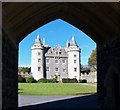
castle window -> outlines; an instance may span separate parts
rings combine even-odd
[[[38,71],[41,71],[41,67],[38,67]]]
[[[55,71],[58,72],[58,67],[57,68],[56,66]]]
[[[74,60],[74,63],[76,63],[76,60]]]
[[[59,57],[55,57],[55,59],[59,59]]]
[[[62,60],[62,63],[65,63],[65,60]]]
[[[49,71],[49,67],[46,67],[46,71]]]
[[[55,63],[58,63],[58,60],[55,60]]]
[[[38,63],[42,62],[41,61],[41,59],[38,59]]]
[[[46,63],[50,63],[50,60],[48,59],[46,59]]]
[[[58,52],[55,53],[58,54]]]
[[[77,68],[74,68],[74,72],[77,72]]]
[[[73,56],[76,57],[76,55]]]
[[[38,53],[39,57],[41,53],[39,51]]]
[[[63,69],[63,72],[66,72],[66,69]]]

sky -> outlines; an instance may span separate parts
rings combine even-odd
[[[66,45],[67,39],[70,42],[72,38],[73,35],[77,43],[81,50],[81,64],[83,65],[87,65],[88,63],[88,59],[90,56],[92,52],[92,50],[94,50],[96,46],[96,43],[88,36],[83,32],[77,28],[70,24],[60,19],[58,19],[53,21],[52,21],[39,28],[32,32],[23,39],[19,44],[19,49],[18,62],[18,66],[21,67],[30,67],[31,63],[31,48],[33,45],[38,34],[40,35],[40,38],[42,42],[44,37],[45,39],[45,44],[51,47],[55,47],[55,46],[59,45],[64,48]]]

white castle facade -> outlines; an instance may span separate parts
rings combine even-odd
[[[66,47],[64,48],[60,47],[62,46],[57,46],[52,48],[48,46],[45,45],[45,41],[41,42],[39,35],[38,35],[36,39],[35,38],[35,42],[31,49],[32,53],[31,58],[31,72],[34,79],[38,80],[42,78],[51,79],[56,75],[59,81],[63,78],[76,78],[78,81],[80,78],[80,49],[75,40],[73,35],[71,42],[69,44],[67,40]]]

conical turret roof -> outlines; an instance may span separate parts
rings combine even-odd
[[[38,44],[42,46],[42,42],[41,42],[39,34],[38,34],[36,39],[35,40],[35,44]]]
[[[70,42],[70,46],[77,46],[77,44],[75,40],[74,36],[72,36],[72,40]]]

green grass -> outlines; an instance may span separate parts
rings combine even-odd
[[[96,87],[90,86],[81,85],[80,83],[71,83],[73,84],[69,83],[18,83],[18,94],[25,95],[41,95],[39,96],[43,95],[41,96],[46,95],[74,95],[86,93],[95,93],[96,91]]]

